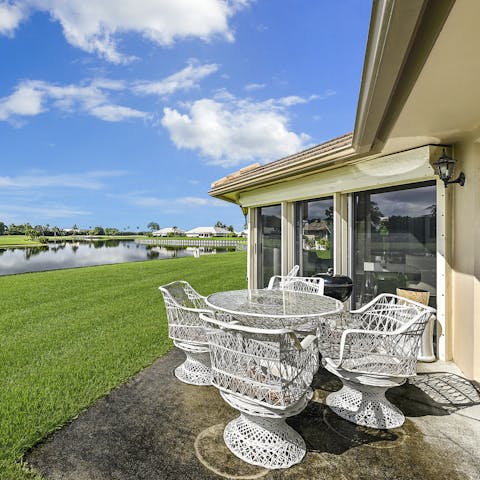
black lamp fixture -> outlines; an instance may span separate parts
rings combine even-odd
[[[460,172],[459,177],[455,180],[450,180],[454,175],[456,160],[452,158],[447,155],[445,149],[443,149],[443,152],[438,161],[433,164],[436,169],[440,178],[444,183],[446,189],[449,184],[453,184],[457,183],[464,187],[465,181],[465,176],[463,172]]]

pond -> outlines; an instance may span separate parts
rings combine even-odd
[[[197,257],[206,254],[214,254],[235,251],[235,247],[182,247],[139,244],[133,240],[90,240],[84,241],[53,243],[44,246],[16,248],[0,248],[0,276],[12,274],[79,267],[121,263],[191,256]]]

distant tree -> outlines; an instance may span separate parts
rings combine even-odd
[[[39,234],[37,235],[42,235],[44,234],[44,230],[45,230],[43,226],[41,225],[36,225],[34,228],[34,230]]]
[[[227,226],[229,227],[227,228],[229,232],[234,232],[234,228],[233,225],[229,225],[231,226]]]
[[[107,235],[114,236],[119,234],[119,230],[116,228],[105,228],[105,234]]]
[[[76,224],[75,223],[72,227],[72,229],[74,233],[78,231],[79,229],[78,225]]]
[[[61,231],[59,227],[57,226],[53,226],[52,229],[52,233],[53,231],[55,238],[58,235],[60,235]]]
[[[217,227],[222,228],[226,228],[226,225],[220,221],[217,221],[214,226]]]
[[[0,221],[0,235],[4,235],[7,229],[7,228],[5,224],[5,223]]]
[[[147,228],[152,231],[152,232],[160,229],[159,223],[151,221],[153,222],[148,223]]]
[[[96,226],[90,233],[93,235],[105,235],[105,231],[103,227],[101,226]]]
[[[25,227],[25,235],[30,237],[32,239],[36,239],[40,234],[38,231],[29,224],[26,224]]]

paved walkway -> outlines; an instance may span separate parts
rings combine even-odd
[[[401,428],[388,431],[373,430],[356,426],[335,416],[323,402],[327,394],[341,386],[338,380],[322,369],[314,383],[316,389],[314,399],[303,413],[288,421],[306,440],[308,452],[302,463],[287,470],[270,471],[245,464],[228,451],[222,440],[223,426],[238,414],[223,402],[214,387],[196,387],[183,384],[173,376],[172,371],[182,360],[183,354],[175,349],[137,375],[128,383],[118,388],[29,453],[25,460],[50,480],[84,480],[229,479],[326,479],[451,480],[480,479],[480,388],[451,373],[427,373],[419,375],[411,384],[391,390],[387,396],[409,417]]]

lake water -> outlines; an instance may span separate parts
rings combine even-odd
[[[77,267],[111,264],[192,256],[221,253],[235,250],[235,247],[212,248],[202,247],[179,247],[141,244],[131,240],[97,240],[95,241],[86,241],[54,243],[39,247],[9,248],[0,248],[0,275],[61,269]]]

